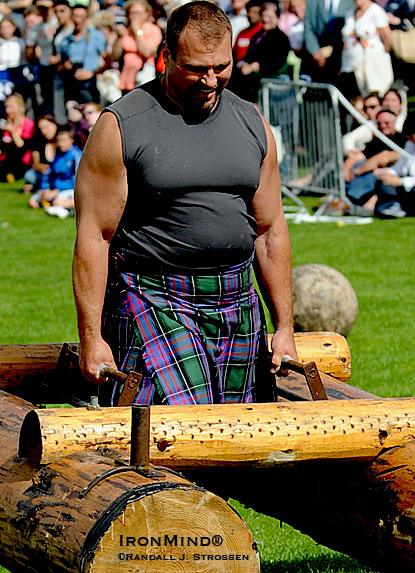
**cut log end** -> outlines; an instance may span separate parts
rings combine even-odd
[[[102,571],[118,573],[121,568],[128,571],[155,572],[169,571],[194,573],[208,570],[236,572],[259,572],[259,556],[251,533],[241,518],[225,501],[200,487],[187,483],[171,483],[163,481],[135,488],[119,498],[108,508],[88,534],[83,548],[80,571],[89,573]]]

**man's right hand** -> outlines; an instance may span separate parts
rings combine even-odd
[[[80,366],[82,374],[90,381],[96,384],[100,385],[107,381],[105,377],[100,376],[100,369],[102,365],[106,365],[116,370],[117,370],[117,366],[115,363],[112,352],[108,344],[101,338],[100,339],[91,343],[81,343],[80,350]]]

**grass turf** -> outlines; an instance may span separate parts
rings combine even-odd
[[[351,282],[359,299],[359,314],[354,328],[348,338],[353,360],[353,384],[382,396],[409,396],[414,394],[415,375],[411,362],[415,308],[412,298],[414,289],[412,266],[414,258],[413,218],[396,221],[377,221],[367,226],[338,226],[334,224],[302,225],[290,225],[294,265],[315,262],[329,265],[341,271]],[[68,341],[77,340],[76,322],[70,275],[75,226],[73,218],[62,220],[29,210],[26,197],[18,193],[17,185],[0,185],[0,251],[1,268],[0,279],[0,343],[18,343]],[[231,502],[246,520],[259,545],[261,557],[261,571],[268,573],[361,573],[370,571],[349,558],[319,545],[286,525],[244,507],[236,501]]]

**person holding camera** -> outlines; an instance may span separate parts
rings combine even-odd
[[[61,72],[63,72],[66,101],[74,100],[80,103],[99,102],[100,98],[96,83],[96,74],[105,57],[106,43],[104,35],[98,30],[88,24],[88,8],[83,5],[75,5],[72,9],[72,19],[74,26],[74,32],[64,39],[58,48],[61,59]]]

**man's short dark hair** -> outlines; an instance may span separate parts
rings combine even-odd
[[[66,124],[64,125],[60,125],[57,130],[56,137],[60,134],[67,134],[70,138],[74,139],[74,131],[70,125]]]
[[[263,1],[264,0],[249,0],[246,5],[245,8],[247,12],[250,8],[257,7],[262,7]]]
[[[221,42],[227,33],[232,34],[232,30],[230,22],[228,18],[221,8],[212,2],[205,0],[195,0],[177,8],[172,13],[167,23],[165,40],[171,56],[175,60],[177,56],[177,50],[178,40],[181,34],[188,25],[197,30],[201,37],[203,43],[208,45],[213,42]]]
[[[377,98],[380,103],[380,97],[378,92],[374,91],[369,93],[364,97],[364,102],[366,102],[369,98],[373,98],[373,97]]]
[[[384,113],[388,113],[392,115],[396,118],[396,113],[390,109],[386,107],[383,107],[378,111],[376,115],[376,120],[380,114]]]

